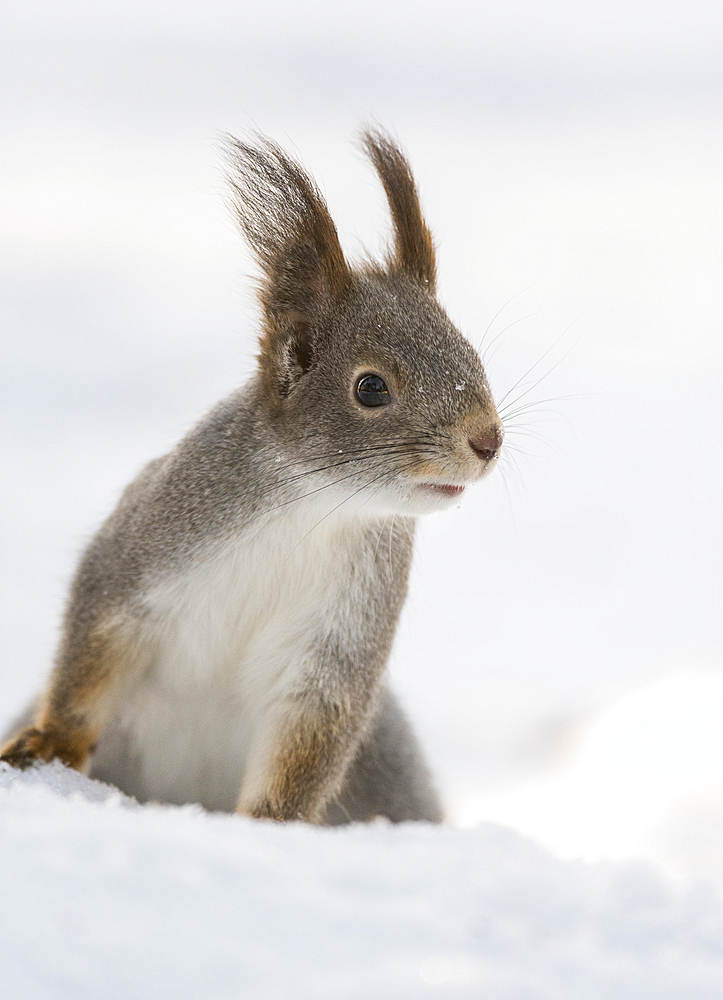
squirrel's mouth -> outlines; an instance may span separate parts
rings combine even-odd
[[[452,498],[459,496],[464,492],[466,486],[443,485],[427,483],[421,483],[420,487],[435,494]]]

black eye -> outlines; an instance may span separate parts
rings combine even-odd
[[[365,406],[373,407],[385,405],[390,402],[390,396],[388,388],[384,381],[380,376],[373,374],[369,374],[360,378],[356,387],[356,395],[358,400]]]

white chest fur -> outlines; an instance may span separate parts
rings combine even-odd
[[[347,582],[349,565],[364,557],[364,537],[369,525],[356,518],[323,517],[319,510],[292,504],[287,512],[196,559],[186,571],[152,587],[145,597],[147,616],[143,641],[150,657],[142,680],[128,696],[101,742],[92,772],[140,798],[177,802],[199,801],[208,808],[234,809],[253,732],[268,706],[294,680],[307,657],[314,637],[333,613]]]

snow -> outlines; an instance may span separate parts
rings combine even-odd
[[[643,0],[594,6],[572,2],[434,5],[270,4],[151,0],[107,6],[82,0],[9,0],[1,44],[3,155],[0,161],[0,422],[0,586],[0,726],[41,686],[52,658],[65,590],[79,550],[142,463],[167,449],[216,400],[239,383],[253,358],[255,316],[244,272],[251,269],[224,209],[215,132],[260,127],[300,156],[319,180],[350,252],[382,247],[388,225],[381,191],[347,140],[368,119],[390,125],[410,154],[439,251],[441,298],[454,320],[483,350],[493,392],[537,407],[510,420],[500,469],[456,509],[421,523],[411,587],[392,661],[392,676],[428,752],[449,812],[446,826],[325,830],[260,824],[185,808],[141,807],[56,765],[21,775],[0,771],[0,993],[3,998],[275,997],[700,998],[721,996],[723,841],[723,620],[720,614],[723,330],[721,10],[700,0],[669,10]]]
[[[625,696],[588,724],[568,762],[542,776],[466,804],[474,820],[491,817],[529,834],[563,857],[612,858],[646,857],[678,875],[704,867],[723,871],[723,800],[721,796],[721,762],[723,758],[723,678],[717,673],[700,671],[677,674]]]
[[[382,822],[343,830],[279,825],[202,812],[195,807],[138,806],[117,793],[55,764],[22,775],[1,770],[2,892],[0,961],[4,998],[174,998],[327,998],[415,1000],[426,995],[499,1000],[576,997],[629,1000],[718,997],[723,989],[723,885],[704,877],[677,884],[644,863],[593,866],[559,860],[510,830],[490,823],[467,832],[413,823],[396,827]]]

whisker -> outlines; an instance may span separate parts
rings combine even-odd
[[[571,327],[569,325],[563,332],[543,354],[504,395],[498,402],[500,407],[508,397],[538,366],[562,340]],[[546,378],[569,354],[573,348],[571,348],[543,378]],[[536,385],[540,384],[541,379],[535,382],[531,387],[532,389]],[[578,341],[573,347],[577,345]]]
[[[424,436],[408,437],[402,437],[388,440],[379,444],[355,449],[337,449],[327,452],[318,452],[304,458],[305,462],[316,461],[322,461],[328,458],[336,458],[343,455],[342,462],[345,458],[362,456],[383,451],[389,448],[422,446],[432,444],[439,438],[435,433]],[[293,465],[296,460],[292,459],[284,465]]]
[[[357,472],[353,472],[348,475],[344,476],[325,484],[297,497],[294,497],[275,506],[264,512],[259,517],[265,516],[293,503],[298,502],[341,483],[355,476]]]
[[[517,298],[533,287],[536,282],[534,282],[515,294],[505,302],[503,306],[499,308],[490,321],[483,334],[482,338],[479,343],[478,349],[478,353],[481,353],[482,346],[486,337],[495,321],[508,306]]]
[[[552,397],[544,399],[533,401],[523,405],[514,410],[509,410],[505,408],[500,412],[500,416],[503,421],[509,420],[520,414],[533,411],[538,407],[548,404],[573,399],[582,399],[589,398],[587,394],[570,394],[562,396]],[[508,406],[513,406],[516,401],[512,401]],[[557,412],[548,410],[543,412]]]
[[[512,499],[511,493],[507,479],[507,475],[508,469],[501,465],[499,469],[507,500],[510,515],[515,535],[518,539],[519,535]]]
[[[263,496],[285,486],[321,472],[347,465],[353,462],[360,462],[367,458],[386,457],[398,457],[407,454],[407,448],[396,445],[374,449],[374,454],[344,459],[324,466],[316,467],[280,480],[266,487],[261,494]]]
[[[511,428],[508,434],[517,434],[517,436],[526,438],[539,443],[552,451],[557,455],[561,457],[562,453],[560,449],[549,436],[535,431]],[[524,454],[534,455],[537,453],[520,448],[519,442],[507,439],[506,447]]]
[[[515,476],[520,486],[528,496],[531,494],[522,477],[521,472],[514,453],[510,450],[506,456],[506,466],[508,471]]]
[[[570,355],[577,345],[581,338],[579,338],[571,347],[546,373],[529,385],[529,387],[512,401],[510,405],[514,405],[545,380]],[[523,380],[533,370],[567,333],[572,325],[571,323],[568,327],[532,368],[523,376]],[[504,401],[517,386],[513,386],[511,390],[506,394],[500,402]]]
[[[303,542],[319,525],[336,511],[350,500],[355,498],[362,490],[368,488],[385,475],[387,470],[384,470],[381,474],[369,483],[365,484],[341,501],[319,519],[302,537],[291,550],[288,555],[286,562],[290,558],[293,553]]]
[[[386,525],[388,518],[384,518],[382,522],[377,539],[374,552],[373,561],[376,562],[376,558],[379,546],[383,531]]]
[[[332,451],[316,453],[306,461],[322,460],[339,455],[352,456],[380,450],[389,447],[404,445],[421,445],[436,440],[437,435],[431,432],[427,434],[419,431],[416,436],[392,438],[375,445],[365,446],[361,448],[341,449],[337,448]],[[314,435],[310,435],[305,438],[300,436],[297,440],[298,443],[313,440]]]
[[[298,502],[324,490],[339,484],[355,476],[357,472],[353,472],[329,483],[325,484],[298,497],[295,497],[276,505],[256,518],[252,518],[248,523],[252,523],[262,517],[281,509],[286,506]],[[344,503],[358,494],[362,490],[371,486],[388,474],[388,470],[384,469],[379,476],[375,477],[370,483],[364,484],[357,490],[339,504],[332,510],[335,510]],[[409,465],[405,471],[414,468],[419,465],[424,465],[429,458],[423,457],[419,457]],[[322,520],[329,515],[327,513]]]
[[[535,316],[539,315],[540,309],[533,312],[517,319],[501,330],[489,344],[487,350],[483,356],[483,363],[487,366],[497,352],[496,350],[491,354],[488,353],[505,333],[517,324]]]
[[[516,444],[512,444],[508,446],[509,451],[517,455],[517,454],[522,455],[526,457],[533,457],[535,453],[531,451]]]

